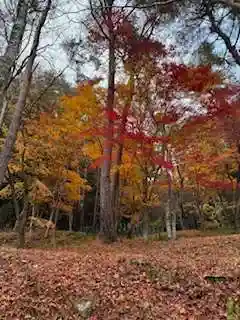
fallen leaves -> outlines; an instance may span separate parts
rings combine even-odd
[[[75,249],[42,250],[32,249],[19,251],[6,247],[0,249],[1,272],[0,297],[0,319],[81,319],[75,306],[76,302],[89,297],[94,300],[94,307],[88,320],[139,319],[226,319],[227,302],[229,298],[240,299],[240,251],[239,244],[240,236],[202,238],[181,239],[173,243],[159,242],[146,243],[140,240],[120,242],[110,246],[96,242],[92,242]],[[223,279],[226,281],[208,281],[211,279]]]

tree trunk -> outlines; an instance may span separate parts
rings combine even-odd
[[[146,240],[148,240],[149,236],[149,215],[148,208],[146,207],[144,207],[143,220],[143,238]]]
[[[179,204],[180,209],[179,212],[179,221],[181,226],[181,230],[184,230],[185,228],[183,218],[184,213],[184,209],[182,204]]]
[[[177,195],[178,199],[177,199],[179,210],[178,209],[179,213],[179,220],[181,227],[182,230],[186,229],[185,228],[183,220],[183,218],[185,211],[184,213],[183,200],[183,193],[181,189],[178,193],[178,197]]]
[[[166,212],[166,227],[168,239],[172,239],[175,240],[176,238],[176,213],[173,207],[173,201],[172,182],[172,178],[170,173],[168,169],[166,169],[166,172],[168,180],[168,196]],[[167,161],[171,161],[171,155],[170,150],[166,150],[167,160]]]
[[[80,231],[84,231],[85,215],[85,210],[84,206],[85,198],[85,192],[83,189],[82,194],[82,195],[80,194],[79,206],[80,208]],[[87,166],[84,170],[84,179],[87,180]]]
[[[199,218],[200,224],[200,228],[204,228],[202,229],[206,228],[204,226],[204,217],[202,212],[200,203],[198,199],[195,201],[195,204]]]
[[[17,137],[17,135],[21,122],[22,113],[26,102],[27,96],[29,92],[32,76],[32,72],[33,66],[36,56],[41,34],[42,28],[46,20],[48,13],[50,9],[52,0],[48,0],[46,7],[43,11],[36,29],[31,50],[31,53],[27,63],[26,69],[20,86],[20,91],[18,99],[9,130],[4,145],[0,154],[0,185],[4,181],[5,173],[7,169],[8,163],[11,157],[13,148]]]
[[[27,177],[25,177],[24,180],[24,206],[19,218],[18,233],[18,237],[19,241],[18,246],[20,248],[24,248],[25,244],[25,231],[28,215],[29,202],[28,195],[29,192],[28,188],[28,184]]]
[[[16,16],[15,20],[14,20],[10,35],[9,41],[3,56],[0,59],[0,128],[2,127],[4,116],[7,108],[6,93],[7,90],[12,77],[13,71],[14,66],[15,68],[17,58],[18,58],[26,26],[27,22],[28,6],[28,0],[19,0],[17,5]]]
[[[105,139],[103,149],[103,164],[101,170],[100,193],[100,232],[106,242],[112,242],[116,240],[116,228],[114,218],[114,214],[112,209],[111,188],[110,170],[111,170],[112,147],[113,139],[113,119],[109,116],[107,126],[107,136]],[[112,9],[111,5],[108,9],[108,13],[109,47],[109,55],[108,78],[108,83],[107,104],[106,108],[110,116],[114,108],[115,86],[115,40],[114,29],[112,18]]]
[[[95,232],[96,230],[96,224],[98,211],[99,203],[99,195],[100,179],[100,170],[101,169],[97,168],[97,173],[96,190],[94,204],[94,205],[93,222],[92,227]]]
[[[58,221],[60,208],[58,206],[55,212],[55,214],[54,221],[56,227],[57,225],[57,223]]]
[[[84,204],[80,203],[80,231],[83,232],[84,230],[84,212],[85,214],[84,209]]]
[[[171,221],[171,201],[168,197],[168,199],[165,210],[165,220],[166,226],[167,236],[169,240],[172,238],[172,234]]]
[[[33,220],[31,219],[30,223],[29,232],[29,237],[31,240],[32,234]],[[34,218],[35,216],[35,206],[33,203],[32,208],[32,213],[31,217]]]
[[[73,213],[72,213],[70,214],[69,215],[69,232],[72,232],[73,230],[72,226],[73,228]]]
[[[143,204],[143,238],[146,240],[148,240],[149,234],[149,214],[148,205],[147,207],[149,193],[148,192],[148,180],[146,176],[145,177],[143,181],[143,196],[142,200]]]
[[[47,222],[49,222],[46,228],[45,235],[44,233],[44,238],[47,238],[49,234],[50,224],[52,221],[53,223],[54,212],[55,214],[55,208],[52,208],[51,215],[50,213],[49,221]]]
[[[2,98],[2,102],[0,100],[0,129],[1,129],[3,125],[4,117],[6,113],[8,107],[8,103],[7,98],[3,96]],[[2,103],[2,107],[1,104],[1,102]]]
[[[24,248],[25,244],[25,229],[27,220],[28,210],[28,203],[25,204],[23,210],[20,215],[20,219],[18,228],[19,242],[19,248]]]
[[[177,170],[180,181],[180,189],[178,193],[178,203],[180,211],[179,214],[179,218],[182,231],[183,230],[185,229],[183,220],[184,214],[183,198],[184,184],[184,178],[181,173],[179,166],[177,164]]]
[[[235,230],[238,230],[239,228],[239,219],[240,203],[240,191],[238,186],[237,186],[235,191],[233,192],[235,192],[235,196],[234,199],[235,197],[234,212],[234,226]]]
[[[8,173],[8,178],[11,190],[12,199],[13,203],[14,211],[15,211],[16,219],[15,225],[13,229],[13,231],[16,231],[19,223],[20,211],[19,205],[16,197],[15,190],[14,181],[13,181],[11,173],[9,169],[7,167]]]
[[[172,240],[176,240],[176,211],[174,210],[172,210]]]
[[[56,234],[57,224],[59,215],[59,211],[60,211],[59,207],[57,207],[55,213],[54,221],[55,223],[55,228],[53,229],[52,236],[52,240],[53,246],[55,249],[57,245]]]
[[[116,163],[115,163],[117,167],[116,171],[113,175],[112,184],[112,192],[111,190],[112,198],[112,204],[114,216],[116,222],[116,226],[117,224],[119,216],[120,202],[120,176],[119,167],[122,163],[122,159],[124,147],[124,144],[123,137],[126,131],[127,118],[129,113],[129,109],[130,109],[134,93],[134,76],[133,72],[131,72],[129,82],[129,95],[126,100],[127,100],[124,107],[121,122],[120,129],[118,137],[119,138],[119,142],[116,157]]]

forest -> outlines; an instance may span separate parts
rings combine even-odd
[[[0,254],[1,269],[5,271],[0,289],[0,319],[87,319],[91,320],[112,319],[240,319],[240,75],[240,1],[222,0],[87,0],[83,2],[76,0],[0,0]]]

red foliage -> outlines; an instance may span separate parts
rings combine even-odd
[[[90,164],[89,169],[94,169],[98,167],[101,167],[102,163],[106,160],[109,160],[109,158],[105,156],[102,156],[100,157],[94,161]]]
[[[114,121],[122,119],[121,118],[120,114],[115,111],[111,111],[111,112],[107,110],[105,110],[105,112],[107,116],[107,117],[110,121]]]
[[[203,92],[207,88],[208,90],[212,89],[211,87],[221,83],[220,77],[218,73],[212,71],[211,66],[205,66],[189,67],[183,64],[178,65],[171,63],[173,64],[166,65],[166,68],[173,80],[177,82],[179,86],[183,89],[198,92]]]
[[[171,124],[175,123],[178,119],[179,118],[178,115],[173,113],[174,114],[168,114],[164,115],[160,118],[159,119],[155,119],[156,123],[160,124],[160,123],[168,125]]]
[[[233,188],[233,184],[231,182],[221,181],[215,180],[217,181],[211,181],[204,179],[200,179],[199,181],[200,185],[201,185],[208,188],[215,190],[232,190]]]
[[[153,163],[161,167],[165,167],[164,168],[172,170],[173,168],[173,164],[171,162],[165,161],[163,157],[157,156],[153,157],[152,158]]]

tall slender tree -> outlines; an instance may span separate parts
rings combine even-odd
[[[4,145],[0,154],[0,184],[4,181],[5,175],[7,169],[8,163],[11,157],[13,149],[17,136],[18,131],[20,127],[22,115],[23,111],[30,88],[31,83],[34,64],[36,57],[41,35],[42,29],[45,23],[52,4],[52,0],[47,0],[46,4],[42,12],[37,25],[34,36],[29,58],[22,78],[19,96],[11,122],[7,136],[5,140]]]
[[[14,68],[20,52],[21,46],[27,23],[27,19],[29,4],[28,0],[19,0],[17,4],[16,11],[16,15],[13,20],[13,23],[9,38],[4,54],[0,58],[0,128],[2,127],[4,116],[7,108],[6,93],[10,83],[13,74]]]

